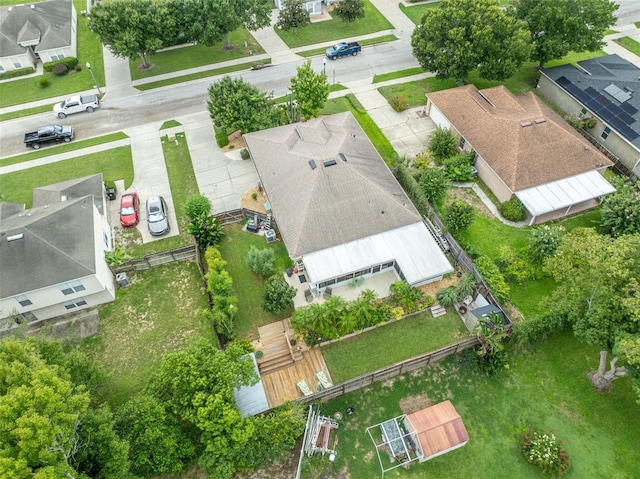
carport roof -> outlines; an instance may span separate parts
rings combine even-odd
[[[518,198],[529,212],[535,217],[564,208],[614,192],[615,188],[597,171],[593,170],[584,173],[523,190],[515,193]]]

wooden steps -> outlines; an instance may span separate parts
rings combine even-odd
[[[430,307],[430,309],[431,313],[434,318],[445,315],[446,313],[446,309],[442,306],[440,304]]]

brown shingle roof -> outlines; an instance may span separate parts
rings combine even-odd
[[[341,113],[307,122],[283,126],[244,135],[248,148],[268,197],[281,234],[292,258],[422,221],[421,217],[351,113]],[[325,166],[324,161],[336,161],[332,166]],[[313,160],[316,166],[313,170],[308,162]],[[341,152],[348,161],[342,161]]]
[[[518,191],[593,170],[597,167],[612,165],[611,161],[596,149],[532,92],[515,95],[502,86],[479,90],[473,84],[427,94],[429,99],[471,146],[492,168],[512,191]]]

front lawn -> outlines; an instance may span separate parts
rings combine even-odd
[[[615,40],[614,41],[618,44],[636,55],[640,56],[640,43],[630,37],[625,36]]]
[[[208,307],[207,296],[197,265],[193,262],[183,261],[138,272],[128,273],[131,284],[128,288],[118,289],[116,301],[103,306],[100,311],[100,334],[81,341],[76,346],[97,361],[109,375],[109,380],[99,393],[114,409],[128,400],[143,388],[157,368],[165,354],[183,349],[202,338],[215,343],[212,326],[201,312]]]
[[[429,3],[426,3],[408,6],[401,3],[399,5],[400,10],[416,25],[420,24],[423,16],[427,11],[439,7],[440,2],[433,2]]]
[[[263,310],[261,306],[264,293],[264,282],[253,273],[246,264],[246,257],[249,250],[252,245],[260,249],[267,248],[273,248],[275,252],[275,274],[281,274],[292,264],[282,240],[270,244],[266,243],[264,236],[246,232],[241,229],[245,225],[241,222],[224,227],[225,235],[218,247],[224,260],[228,262],[226,269],[233,279],[233,288],[234,294],[238,299],[238,310],[234,320],[234,328],[238,337],[258,338],[257,328],[270,323],[290,316],[291,311],[288,310],[279,315],[274,315]]]
[[[386,325],[348,339],[336,342],[322,347],[322,353],[332,378],[336,384],[384,367],[440,348],[469,336],[466,328],[457,314],[450,309],[446,315],[434,319],[429,313],[424,313]]]
[[[424,79],[411,82],[405,82],[378,88],[378,90],[389,102],[393,97],[402,96],[407,100],[408,108],[427,105],[426,93],[452,88],[456,86],[454,79],[446,79],[442,80],[434,77],[430,77]]]
[[[312,23],[305,27],[298,29],[297,34],[293,29],[285,31],[275,27],[275,31],[286,44],[291,48],[332,41],[336,41],[372,33],[393,29],[393,25],[367,0],[364,0],[364,5],[365,17],[357,20],[351,23],[344,22],[334,14],[331,20]]]
[[[426,477],[449,478],[482,477],[495,479],[542,478],[540,469],[526,461],[517,449],[515,430],[521,423],[546,432],[552,430],[563,441],[572,465],[565,477],[570,479],[593,478],[635,478],[640,466],[640,450],[638,446],[640,415],[628,377],[615,381],[609,394],[599,394],[593,391],[586,373],[598,365],[598,349],[577,342],[569,331],[540,344],[518,351],[509,351],[509,367],[496,376],[487,376],[472,369],[458,357],[452,357],[423,370],[409,373],[394,380],[388,380],[337,398],[321,406],[321,412],[328,417],[351,406],[356,410],[340,421],[336,459],[333,465],[320,455],[314,456],[316,467],[303,466],[302,479],[318,478],[322,472],[342,473],[344,477],[381,479],[381,473],[373,444],[365,431],[368,427],[403,414],[449,399],[461,416],[469,435],[469,442],[461,448],[421,464],[412,463],[407,470],[399,468],[385,474],[385,478],[421,479]],[[386,347],[378,354],[389,354]]]
[[[2,200],[8,202],[25,203],[27,208],[31,208],[32,194],[34,188],[95,174],[102,173],[105,182],[109,183],[119,179],[123,179],[127,188],[133,181],[133,166],[130,146],[122,146],[94,154],[77,157],[20,171],[4,174],[0,178],[2,185]]]

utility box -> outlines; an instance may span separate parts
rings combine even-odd
[[[130,284],[128,277],[126,272],[116,273],[116,280],[119,286],[119,287],[124,288],[129,286]]]
[[[269,243],[276,241],[277,237],[276,238],[276,233],[274,229],[269,229],[265,231],[265,238],[268,244]]]

